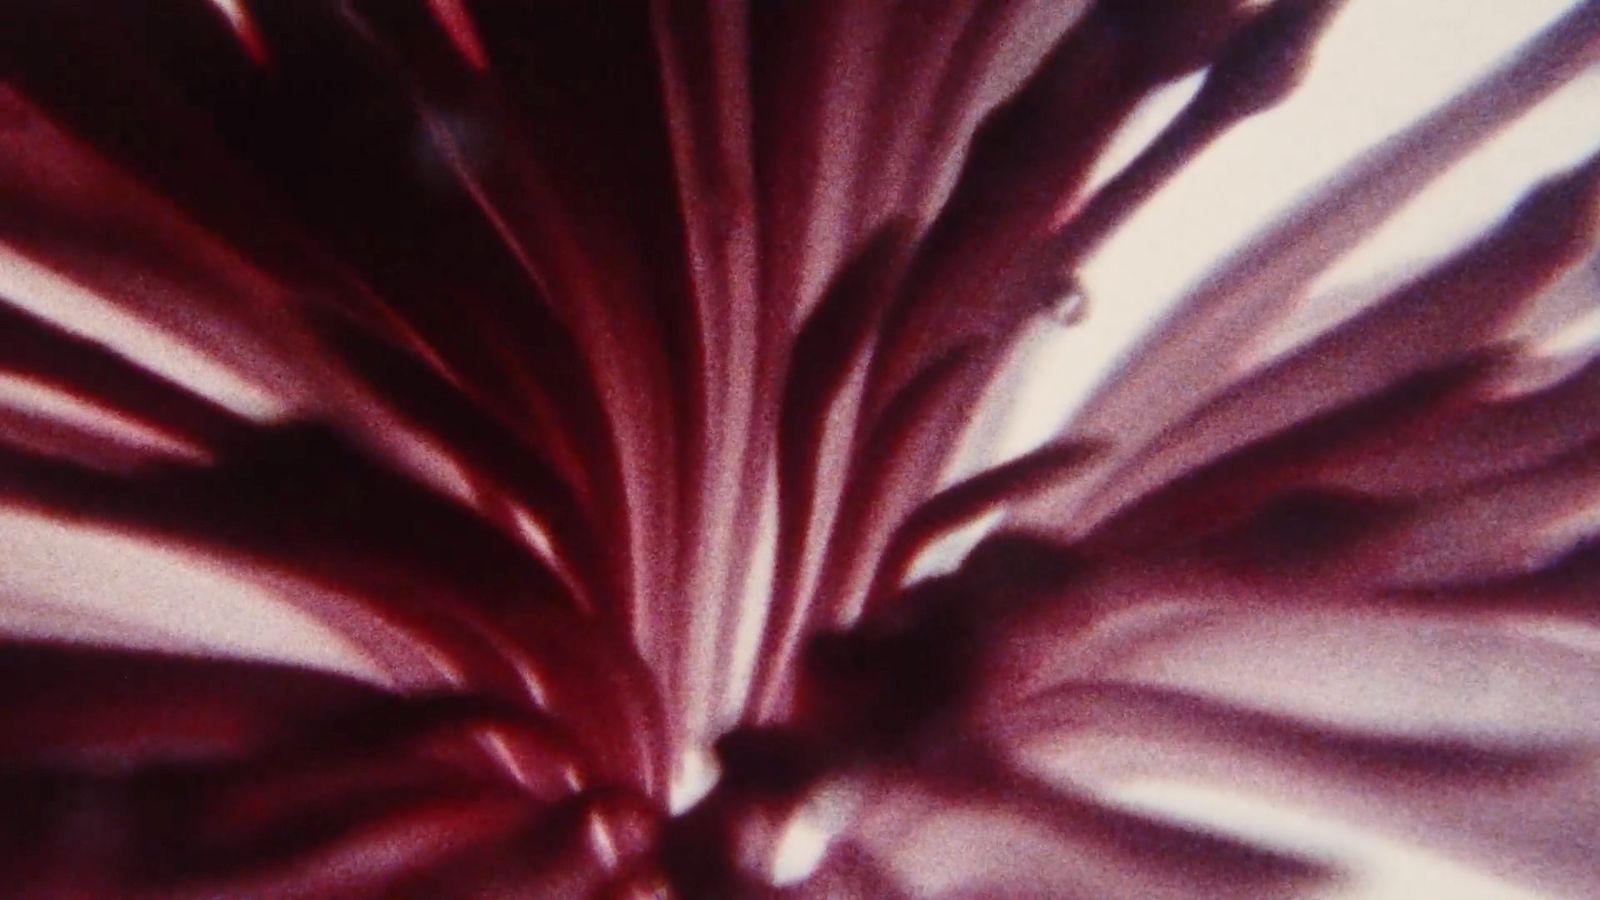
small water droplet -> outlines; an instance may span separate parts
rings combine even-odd
[[[1087,314],[1089,303],[1088,296],[1077,276],[1069,275],[1065,279],[1061,290],[1046,308],[1045,315],[1050,321],[1062,327],[1069,327],[1079,324]]]

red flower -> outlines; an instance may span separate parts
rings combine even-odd
[[[1600,226],[1600,156],[1535,188],[1505,220],[1454,256],[1313,328],[1291,318],[1317,279],[1429,183],[1600,55],[1600,1],[1581,2],[1498,70],[1361,158],[1210,273],[1045,443],[1009,461],[955,467],[1007,404],[1031,334],[1084,319],[1083,267],[1136,210],[1234,125],[1292,95],[1339,0],[536,2],[532,0],[9,0],[0,10],[0,532],[14,573],[0,582],[0,879],[21,896],[808,896],[1273,896],[1325,890],[1344,870],[1305,842],[1138,804],[1153,789],[1197,786],[1327,817],[1540,890],[1593,895],[1596,821],[1594,548],[1584,529],[1600,480],[1596,363],[1548,354],[1522,339],[1594,285],[1564,274],[1591,258]],[[1134,159],[1102,181],[1095,172],[1124,123],[1160,86],[1204,69],[1198,93]],[[926,575],[942,541],[977,523],[977,546]],[[814,866],[789,855],[809,838]]]

